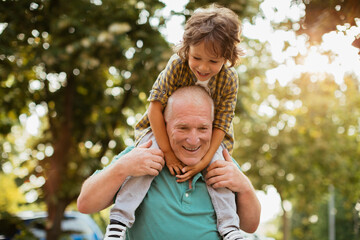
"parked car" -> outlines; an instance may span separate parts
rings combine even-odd
[[[64,213],[64,218],[61,224],[62,234],[60,239],[83,240],[99,240],[103,239],[103,234],[99,227],[89,215],[83,214],[79,212],[73,211],[68,211]],[[33,235],[34,235],[35,239],[44,240],[46,239],[46,235],[45,226],[46,222],[47,214],[46,212],[38,212],[28,211],[17,214],[17,217],[21,219],[23,224],[14,224],[10,227],[16,228],[11,231],[6,231],[14,236],[9,236],[5,234],[0,232],[0,239],[12,239],[15,235],[21,236],[24,231]],[[25,237],[24,239],[29,239]]]
[[[262,236],[258,235],[260,234],[255,233],[251,234],[244,232],[243,231],[244,236],[246,236],[248,240],[274,240],[273,238],[269,238]]]

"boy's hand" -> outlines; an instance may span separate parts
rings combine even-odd
[[[196,164],[192,166],[186,166],[182,169],[182,173],[183,172],[185,173],[181,175],[176,175],[177,179],[177,182],[184,182],[190,179],[195,175],[201,171],[208,165],[207,162],[203,159]]]
[[[168,152],[164,153],[165,159],[166,164],[170,172],[173,176],[181,174],[181,170],[184,166],[182,162],[178,160],[173,151]]]

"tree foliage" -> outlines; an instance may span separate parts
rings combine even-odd
[[[308,35],[311,42],[315,42],[320,43],[323,35],[328,32],[337,30],[337,26],[342,26],[347,25],[347,27],[356,26],[356,20],[354,20],[360,16],[360,5],[358,0],[333,0],[329,1],[315,0],[306,1],[298,0],[294,0],[294,2],[304,2],[306,6],[306,16],[302,19],[300,28],[297,33],[301,34],[304,33]]]
[[[77,197],[83,180],[132,142],[134,124],[145,110],[147,94],[158,74],[164,67],[171,54],[170,47],[158,31],[165,21],[158,11],[165,5],[157,0],[132,1],[98,0],[86,1],[82,0],[70,2],[62,0],[30,0],[14,1],[6,0],[0,2],[0,22],[2,31],[0,36],[0,137],[1,165],[8,164],[26,169],[25,174],[19,174],[18,185],[45,178],[45,184],[38,188],[39,202],[45,202],[49,210],[48,239],[55,239],[59,232],[60,221],[64,208]],[[359,135],[360,104],[359,91],[359,81],[355,75],[347,74],[342,84],[337,84],[331,75],[315,73],[305,73],[285,86],[267,81],[266,71],[276,67],[277,63],[272,59],[266,43],[244,38],[243,46],[247,47],[249,53],[239,66],[240,87],[235,120],[236,139],[234,155],[257,188],[266,190],[267,185],[275,185],[283,200],[291,201],[293,208],[293,239],[309,238],[317,235],[323,226],[314,224],[310,219],[314,215],[323,216],[323,209],[330,184],[334,186],[345,210],[353,209],[360,196]],[[306,17],[299,32],[309,34],[310,41],[317,40],[325,32],[336,29],[336,24],[350,22],[358,13],[357,1],[313,1],[306,1]],[[234,1],[222,0],[215,3],[234,9],[241,19],[246,18],[251,22],[258,12],[260,1]],[[21,136],[21,130],[30,116],[38,116],[42,123],[37,136]],[[184,12],[176,13],[189,17],[194,9],[216,1],[189,1]],[[347,215],[342,218],[343,222],[352,223],[352,216]],[[278,27],[292,29],[292,24],[286,23]]]
[[[17,123],[21,115],[28,117],[32,114],[36,114],[36,109],[42,109],[47,113],[42,116],[42,133],[33,146],[32,154],[23,162],[23,167],[28,166],[29,173],[25,180],[32,176],[42,176],[47,180],[39,192],[40,197],[46,201],[49,213],[49,239],[55,239],[59,231],[59,224],[63,211],[68,204],[77,198],[82,181],[101,165],[100,159],[108,157],[124,148],[126,139],[132,136],[132,123],[128,121],[128,117],[133,116],[135,112],[144,112],[146,95],[158,73],[164,66],[169,55],[169,46],[157,29],[164,22],[160,17],[158,23],[151,25],[150,20],[154,15],[156,10],[163,7],[163,3],[156,1],[121,1],[77,1],[70,3],[66,1],[1,1],[0,6],[0,21],[5,28],[0,36],[0,100],[1,132],[3,136],[10,133],[11,127]],[[44,152],[45,157],[38,159],[35,152]],[[49,154],[45,152],[44,148],[52,149]],[[3,154],[2,162],[7,160]]]
[[[341,210],[346,208],[348,213],[354,211],[360,196],[359,185],[360,168],[359,157],[360,136],[359,131],[360,108],[359,81],[351,76],[346,76],[344,84],[338,85],[330,75],[324,75],[314,82],[315,73],[303,75],[285,87],[276,82],[273,86],[265,83],[253,85],[256,99],[247,99],[245,105],[250,116],[243,116],[235,127],[236,131],[237,146],[234,157],[239,160],[257,188],[266,190],[268,185],[274,185],[280,194],[282,200],[287,200],[292,203],[294,216],[302,218],[297,222],[301,225],[293,228],[293,238],[298,230],[301,234],[296,239],[312,239],[313,224],[310,220],[313,215],[320,217],[320,205],[328,195],[328,186],[332,184],[343,199]],[[359,227],[353,219],[358,213],[354,212],[355,215],[347,215],[347,227],[352,226],[354,230]],[[261,109],[265,106],[268,112],[265,116]],[[268,89],[260,86],[268,85]]]
[[[350,236],[357,240],[359,233],[359,212],[358,205],[360,193],[358,189],[360,172],[359,163],[359,108],[360,104],[359,91],[359,80],[356,74],[350,73],[344,75],[343,83],[336,82],[332,74],[320,72],[305,72],[286,84],[280,83],[280,75],[275,82],[269,81],[265,72],[278,64],[270,61],[263,63],[260,59],[266,59],[266,42],[262,48],[260,43],[254,40],[249,40],[250,46],[257,50],[251,59],[246,58],[244,64],[247,68],[239,76],[249,80],[246,92],[242,91],[241,97],[244,111],[235,118],[236,142],[234,156],[240,163],[258,189],[266,190],[268,185],[274,185],[280,194],[282,200],[290,201],[292,205],[292,224],[291,234],[293,239],[317,239],[321,227],[328,229],[327,222],[325,226],[316,223],[315,218],[324,225],[324,214],[322,209],[328,198],[328,190],[329,184],[335,186],[337,196],[343,200],[337,207],[341,213],[337,214],[337,235],[337,239],[346,239]],[[354,22],[359,5],[353,1],[332,1],[328,2],[320,1],[305,1],[306,15],[301,24],[306,23],[307,29],[302,28],[297,32],[308,34],[309,40],[308,45],[321,39],[322,35],[337,28],[337,24],[345,24],[347,30]],[[272,25],[283,29],[293,30],[294,23],[286,22]],[[337,57],[328,52],[323,54],[329,57],[330,62]],[[337,9],[340,14],[331,16],[331,11]],[[304,57],[299,53],[295,58],[295,62]],[[286,229],[283,229],[283,239],[290,239],[286,235]],[[330,18],[325,19],[318,13],[322,12]],[[293,69],[283,67],[284,74]],[[330,21],[331,17],[339,17],[338,21]],[[347,230],[352,229],[347,237],[343,234]],[[284,44],[283,52],[288,48],[290,44]],[[352,11],[343,11],[352,5]],[[284,226],[289,223],[281,222]]]
[[[3,30],[0,36],[0,122],[2,147],[9,144],[16,145],[14,141],[6,140],[7,136],[14,134],[14,125],[23,124],[32,116],[38,116],[42,122],[39,135],[30,138],[31,146],[18,147],[19,152],[26,152],[20,158],[20,167],[27,169],[28,173],[22,176],[21,182],[44,178],[46,183],[38,189],[39,201],[45,201],[49,212],[48,239],[54,239],[58,236],[61,217],[65,207],[77,197],[83,180],[115,154],[121,151],[126,145],[132,143],[133,125],[145,110],[147,94],[158,74],[164,67],[171,54],[170,47],[159,32],[159,28],[164,24],[165,20],[157,11],[165,5],[157,0],[134,1],[130,0],[120,2],[113,0],[75,1],[70,3],[62,0],[30,1],[15,1],[7,0],[0,3],[0,22]],[[1,164],[13,161],[15,153],[6,151],[2,155]],[[238,7],[240,13],[244,15],[247,3],[234,3],[232,7]]]

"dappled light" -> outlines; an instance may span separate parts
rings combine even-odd
[[[21,210],[47,209],[57,216],[59,205],[73,209],[83,181],[95,171],[109,164],[115,155],[134,143],[134,126],[142,117],[149,104],[147,100],[152,85],[172,54],[172,47],[182,41],[183,25],[194,9],[209,1],[167,0],[135,1],[95,0],[74,2],[70,8],[68,3],[52,1],[13,1],[3,0],[0,4],[0,81],[0,189],[0,212],[16,213]],[[239,90],[234,122],[235,139],[233,156],[254,185],[262,205],[261,225],[257,233],[276,240],[327,239],[329,224],[328,218],[336,218],[336,239],[358,239],[360,235],[360,54],[360,5],[357,0],[335,1],[268,0],[230,1],[222,0],[217,3],[231,7],[240,17],[243,29],[241,46],[246,52],[236,69],[239,76]]]

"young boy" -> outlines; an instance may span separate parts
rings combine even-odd
[[[136,144],[143,142],[153,134],[159,147],[164,153],[166,164],[172,175],[176,175],[178,182],[183,182],[188,180],[197,173],[205,169],[212,160],[223,159],[222,151],[225,147],[231,153],[234,141],[233,136],[232,121],[234,114],[237,96],[238,86],[237,72],[233,67],[243,53],[239,48],[241,28],[237,15],[229,9],[213,5],[206,9],[200,9],[195,12],[186,23],[183,40],[177,48],[177,54],[173,55],[165,68],[159,75],[153,86],[149,99],[150,103],[148,111],[136,126]],[[166,131],[163,110],[167,103],[168,97],[178,88],[191,85],[199,85],[205,88],[214,100],[215,108],[215,116],[213,124],[213,133],[209,151],[198,164],[191,166],[183,166],[175,156],[170,146]],[[105,239],[124,239],[126,227],[131,227],[135,219],[135,210],[144,198],[153,178],[131,178],[122,186],[127,185],[126,191],[120,191],[110,215],[110,224],[107,229]],[[235,195],[228,189],[219,190],[208,187],[209,194],[212,200],[217,217],[219,234],[225,239],[244,239],[239,229],[239,219],[236,212]],[[233,203],[226,205],[233,207],[224,209],[224,199],[231,199]],[[137,197],[129,199],[130,194],[126,192],[136,192]],[[129,202],[133,203],[133,207],[129,207]],[[192,152],[197,149],[187,149]]]

